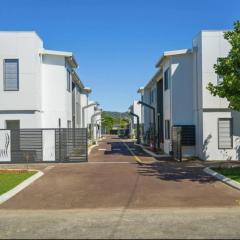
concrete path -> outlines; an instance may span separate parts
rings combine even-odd
[[[92,150],[88,163],[39,165],[31,166],[43,170],[45,175],[11,199],[0,206],[0,238],[117,238],[186,238],[231,238],[240,237],[240,191],[236,190],[209,176],[202,171],[203,167],[201,163],[195,162],[180,163],[168,160],[156,160],[148,156],[138,147],[129,141],[122,142],[117,136],[100,142],[99,146]],[[132,156],[131,151],[146,164],[139,165],[136,161],[136,157]]]
[[[169,208],[165,209],[147,209],[143,210],[123,209],[96,209],[60,210],[56,211],[48,210],[17,210],[19,211],[0,210],[0,238],[22,238],[41,239],[46,238],[50,239],[54,238],[67,239],[77,238],[88,239],[109,239],[120,238],[131,239],[135,238],[140,239],[165,239],[169,238],[174,239],[180,238],[197,239],[239,239],[240,235],[240,209],[226,208],[215,208],[211,209],[207,208],[181,209]]]

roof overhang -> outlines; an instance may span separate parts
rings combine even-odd
[[[68,52],[60,51],[48,50],[44,49],[40,52],[40,54],[44,55],[61,56],[66,58],[66,60],[72,68],[77,68],[79,66],[72,52]]]
[[[84,87],[83,92],[89,94],[92,92],[92,89],[87,87]]]
[[[80,89],[84,89],[85,88],[84,85],[80,79],[80,78],[76,72],[74,71],[72,71],[72,79],[74,83],[78,85]]]
[[[140,87],[137,91],[137,93],[143,93],[144,91],[144,87]]]
[[[182,49],[180,50],[168,51],[164,52],[162,56],[159,60],[156,65],[156,68],[159,68],[164,60],[168,57],[177,55],[181,55],[188,54],[192,53],[192,49]]]
[[[144,88],[146,89],[149,88],[155,83],[161,80],[162,76],[162,68],[160,68],[155,74],[149,82],[148,82]]]

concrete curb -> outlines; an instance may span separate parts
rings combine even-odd
[[[25,180],[15,187],[7,192],[1,195],[0,196],[0,204],[1,204],[11,198],[19,192],[23,190],[23,189],[27,187],[39,178],[45,174],[41,171],[34,170],[38,172],[37,173]],[[30,170],[28,171],[33,171],[33,170]]]
[[[240,183],[227,177],[226,177],[223,175],[217,172],[216,172],[209,167],[207,167],[203,169],[204,172],[218,179],[224,183],[239,190],[240,190]]]
[[[98,146],[98,144],[94,144],[93,146],[92,144],[89,148],[88,146],[88,155],[91,153],[92,149]]]
[[[135,145],[141,147],[143,151],[150,155],[151,156],[157,158],[161,158],[172,157],[170,155],[166,154],[156,154],[146,149],[143,145],[135,143],[134,142]]]

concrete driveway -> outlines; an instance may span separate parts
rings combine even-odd
[[[62,209],[85,208],[117,208],[121,207],[132,208],[151,208],[174,207],[220,207],[239,206],[240,198],[240,191],[234,189],[226,185],[203,173],[201,164],[193,162],[185,163],[180,163],[173,161],[165,160],[153,162],[153,159],[145,154],[140,148],[135,146],[132,142],[123,143],[120,139],[112,137],[100,142],[99,146],[94,149],[89,158],[89,163],[63,164],[56,164],[52,166],[46,166],[43,170],[46,174],[30,186],[5,203],[0,206],[1,209]],[[139,165],[135,160],[128,149],[125,144],[128,144],[129,148],[147,164]]]
[[[168,160],[156,160],[148,156],[131,142],[123,142],[119,139],[112,137],[100,142],[99,146],[92,150],[88,163],[64,164],[49,164],[31,165],[44,171],[45,175],[11,199],[0,206],[0,238],[97,238],[138,238],[142,239],[149,238],[190,238],[235,238],[239,239],[240,235],[240,192],[222,183],[203,173],[201,162],[180,163]],[[146,164],[140,165],[136,162],[129,149]]]

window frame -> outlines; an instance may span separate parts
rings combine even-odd
[[[218,149],[220,150],[233,149],[233,118],[218,118]],[[224,121],[229,120],[230,122],[230,129],[231,143],[231,147],[227,148],[226,147],[224,148],[220,147],[220,142],[219,129],[220,131],[219,126],[219,122],[222,120],[226,120]]]
[[[170,73],[170,68],[168,67],[164,72],[164,91],[167,91],[170,87],[170,75],[169,71]],[[166,78],[167,75],[167,80]]]
[[[170,140],[170,120],[169,119],[165,119],[165,124],[164,122],[165,128],[165,140]]]
[[[3,89],[5,91],[19,91],[19,59],[17,58],[5,58],[7,59],[3,59],[3,86],[4,84]],[[8,61],[16,61],[17,63],[17,88],[15,89],[7,89],[6,84],[7,86],[6,81],[6,62]]]
[[[67,91],[70,92],[71,92],[71,72],[68,68],[67,70]]]

